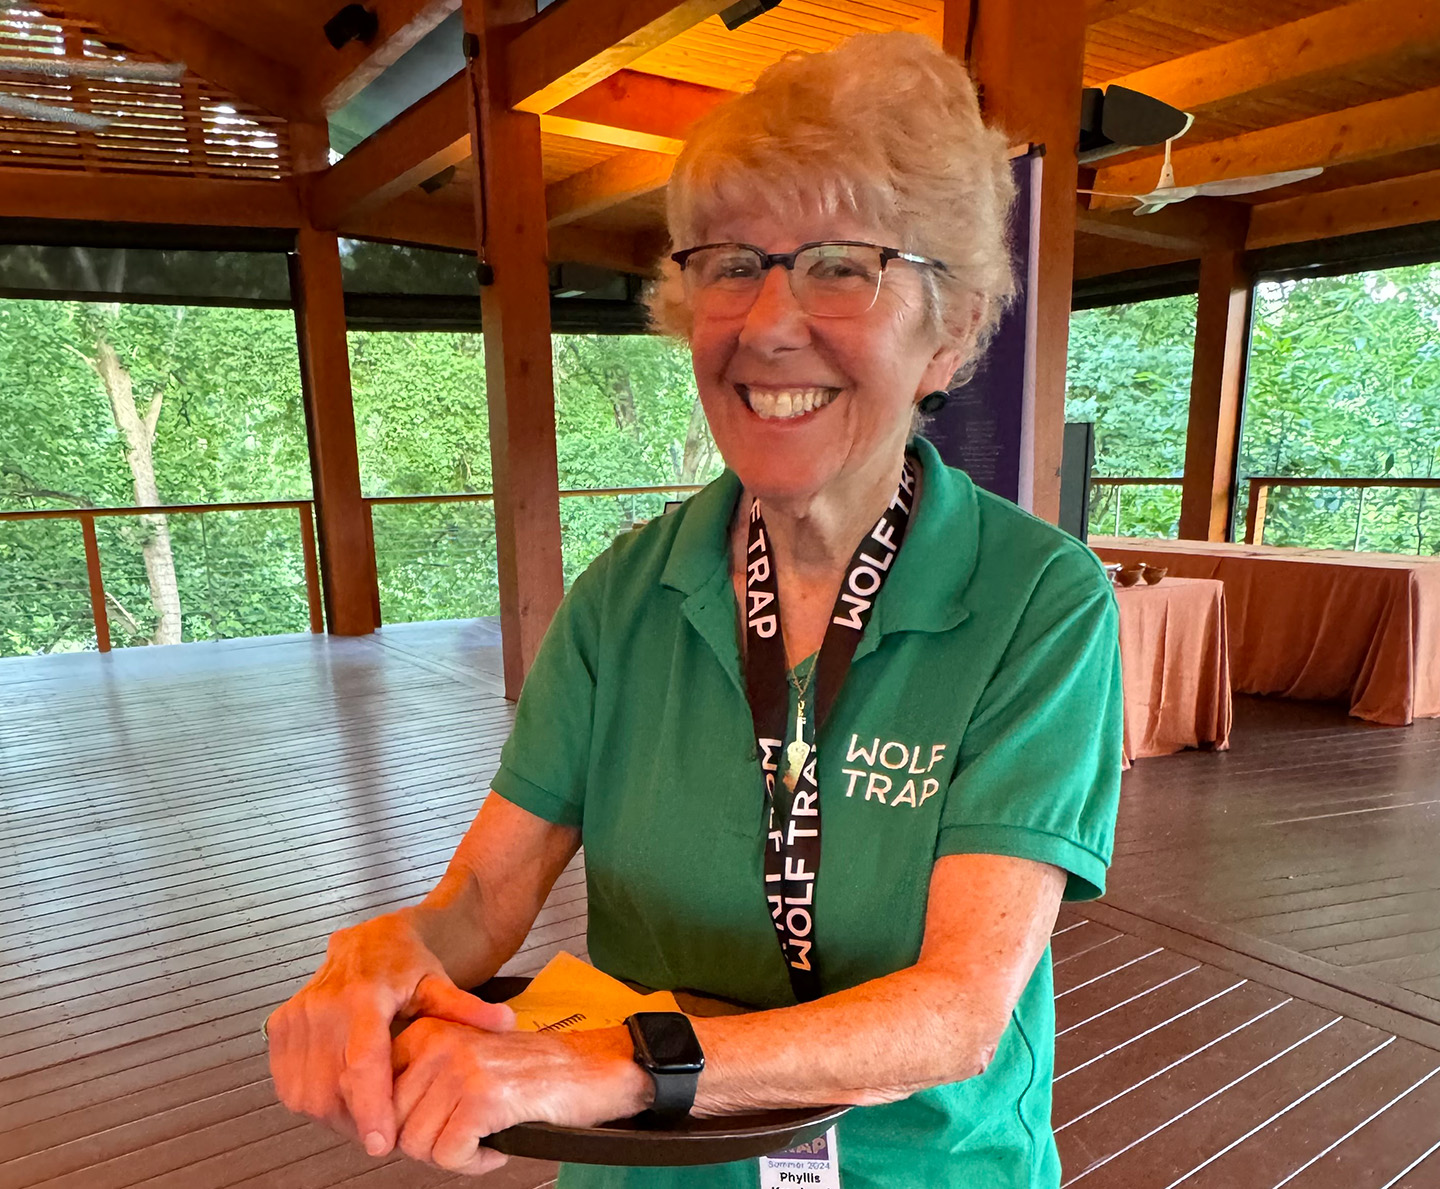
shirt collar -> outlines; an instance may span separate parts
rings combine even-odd
[[[730,549],[729,528],[742,489],[738,477],[729,469],[684,504],[661,579],[662,584],[685,594],[681,612],[710,647],[736,688],[744,695],[744,680],[741,670],[736,625],[737,608],[729,571]]]
[[[944,632],[956,626],[969,615],[962,599],[973,572],[978,554],[979,510],[974,484],[965,473],[945,466],[934,446],[927,439],[916,437],[911,444],[922,474],[920,496],[894,567],[877,600],[874,615],[857,652],[857,658],[873,649],[882,635],[903,631]]]
[[[684,505],[661,579],[664,585],[689,595],[710,584],[719,568],[728,576],[730,526],[741,491],[740,481],[733,471],[726,469],[720,476],[690,498]]]
[[[969,614],[961,598],[974,570],[978,553],[978,502],[974,485],[963,472],[946,467],[932,443],[916,437],[912,445],[922,472],[920,498],[894,569],[880,593],[873,616],[856,651],[856,659],[875,649],[883,635],[904,631],[942,632],[960,624]],[[738,644],[735,638],[735,606],[729,572],[730,526],[742,488],[737,476],[729,469],[687,502],[660,581],[687,596],[684,611],[739,683]]]

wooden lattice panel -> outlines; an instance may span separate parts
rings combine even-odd
[[[291,173],[286,122],[245,103],[188,72],[176,82],[61,78],[0,70],[0,92],[111,119],[108,127],[95,131],[0,112],[0,166],[103,172],[183,174],[188,176],[274,179]],[[122,62],[151,62],[159,59],[118,46],[93,25],[64,15],[16,7],[0,9],[0,58],[48,59],[60,56]]]

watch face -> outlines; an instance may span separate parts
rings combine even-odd
[[[664,1012],[652,1013],[639,1013],[635,1016],[650,1062],[659,1069],[703,1068],[703,1054],[689,1021],[683,1014]]]

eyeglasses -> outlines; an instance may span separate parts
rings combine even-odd
[[[897,249],[856,241],[826,241],[805,243],[791,253],[767,253],[755,246],[741,243],[706,244],[675,252],[670,258],[679,266],[692,301],[706,313],[720,317],[740,316],[750,309],[763,286],[768,270],[777,265],[786,268],[792,294],[806,315],[821,317],[852,317],[866,313],[875,305],[888,264],[896,259],[946,272],[943,262]]]

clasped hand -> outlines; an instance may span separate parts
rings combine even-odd
[[[267,1020],[271,1069],[278,1097],[289,1109],[314,1118],[363,1143],[369,1154],[382,1157],[398,1145],[410,1157],[473,1176],[499,1168],[506,1157],[479,1145],[483,1138],[518,1122],[539,1121],[583,1127],[644,1110],[649,1078],[634,1064],[623,1028],[566,1036],[514,1032],[514,1013],[505,1005],[489,1004],[459,989],[403,918],[393,914],[334,934],[320,972]],[[410,1021],[392,1041],[393,1023]]]
[[[433,1018],[421,1018],[405,1028],[393,1045],[394,1107],[401,1150],[409,1157],[473,1176],[503,1165],[505,1157],[480,1145],[486,1137],[520,1122],[539,1121],[569,1126],[591,1126],[641,1109],[645,1103],[625,1097],[637,1088],[634,1075],[640,1072],[628,1055],[628,1040],[599,1034],[563,1035],[488,1031]]]

